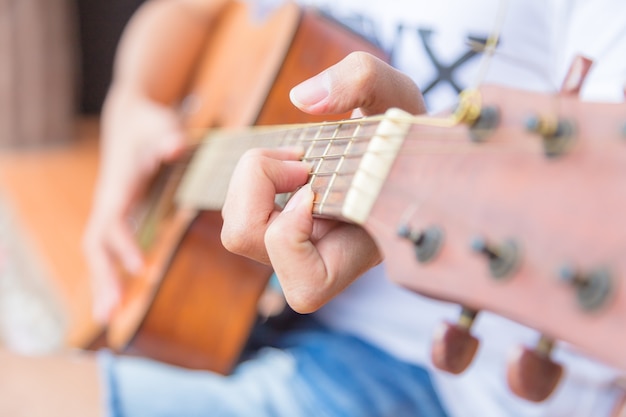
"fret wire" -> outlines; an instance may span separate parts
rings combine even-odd
[[[333,143],[333,139],[332,139],[330,140],[329,140],[325,148],[319,163],[318,168],[315,172],[319,172],[319,168],[321,167],[323,161],[324,161],[323,157],[327,154]],[[329,191],[329,187],[327,187],[321,199],[320,212],[327,197]],[[340,124],[335,127],[335,128],[333,132],[333,137],[337,135],[341,126]],[[333,179],[332,176],[330,182],[332,183]]]
[[[452,153],[472,151],[488,152],[509,151],[519,150],[535,153],[541,153],[542,150],[531,141],[525,144],[519,143],[508,143],[501,141],[488,141],[482,144],[480,148],[474,148],[471,143],[467,142],[463,139],[459,141],[461,146],[449,146],[451,142],[440,143],[437,138],[430,140],[422,140],[409,135],[407,144],[402,151],[407,152]],[[363,153],[355,153],[349,155],[341,154],[329,154],[322,157],[304,157],[303,160],[308,161],[314,161],[317,159],[326,160],[347,157],[354,158],[363,156]],[[238,156],[241,152],[241,148],[236,146],[232,147],[227,146],[223,148],[220,147],[222,157],[217,160],[222,161],[229,155]],[[355,135],[355,142],[365,139],[370,139],[371,135]],[[302,136],[306,133],[300,129],[299,134]],[[252,141],[254,138],[247,137],[248,141]],[[216,142],[211,139],[206,142]],[[312,150],[313,149],[309,149],[309,154]]]
[[[311,144],[307,149],[307,150],[303,158],[309,158],[309,156],[313,150],[316,143],[314,139]],[[313,168],[312,176],[311,181],[314,181],[315,177],[315,172],[319,169],[321,164],[321,160],[320,160],[316,167]],[[320,125],[315,136],[315,137],[320,136],[324,126]]]
[[[307,132],[313,129],[309,127],[305,128],[262,131],[260,136],[261,139],[271,138],[275,138],[282,135],[282,142],[288,141],[290,144],[297,135],[300,142],[318,142],[329,141],[336,142],[344,140],[349,140],[352,142],[371,139],[371,135],[364,135],[357,129],[353,135],[348,135],[344,134],[342,128],[355,124],[360,128],[363,126],[370,126],[371,119],[365,120],[355,119],[345,124],[319,124],[315,126],[316,134],[314,139],[304,138]],[[466,138],[464,132],[456,130],[443,130],[437,127],[432,129],[426,128],[419,132],[410,132],[406,137],[408,145],[422,143],[420,144],[430,143],[434,148],[429,151],[446,152],[446,151],[455,152],[456,150],[450,147],[443,146],[438,149],[437,144],[441,138],[452,139],[455,143],[457,141],[465,145]],[[490,142],[488,141],[481,145],[481,150],[498,146],[505,145],[510,148],[512,144],[504,141],[498,141]],[[227,131],[223,136],[218,134],[217,138],[210,135],[205,141],[210,142],[214,139],[219,139],[220,143],[223,139],[232,139],[237,142],[237,135],[229,135]],[[332,126],[336,128],[332,137],[323,137],[324,126]],[[237,146],[231,147],[227,145],[226,149],[231,150],[233,155],[237,155],[240,150]],[[536,147],[533,142],[529,142],[528,149],[536,153]],[[246,139],[250,142],[255,139],[255,135],[249,135],[243,139]],[[335,156],[326,152],[325,159],[343,156]],[[307,153],[310,155],[314,148],[310,147]],[[403,150],[413,150],[413,147],[409,146]],[[191,146],[189,149],[193,150],[197,146]],[[452,141],[447,141],[444,145],[448,144]],[[463,145],[460,149],[464,149]],[[519,145],[515,143],[512,145]],[[417,150],[422,149],[418,147]]]
[[[329,150],[330,150],[335,140],[337,134],[342,124],[338,124],[333,131],[333,133],[330,138],[330,140],[328,140],[324,150],[322,156],[327,155]]]
[[[298,135],[301,137],[295,141],[301,144],[318,142],[348,140],[354,141],[371,139],[371,135],[361,135],[321,136],[321,131],[313,138],[303,138],[306,132],[305,129],[291,129],[289,130],[280,130],[272,132],[266,132],[241,136],[236,134],[223,136],[233,136],[232,140],[241,141],[241,139],[250,141],[275,137],[282,134],[284,138],[290,138],[289,134]],[[409,133],[406,137],[407,140],[416,140],[425,141],[427,140],[436,141],[443,138],[448,139],[450,138],[462,141],[468,140],[468,137],[456,131],[442,131],[438,129],[424,130],[417,133]],[[290,144],[293,140],[289,139],[288,141]],[[317,126],[319,130],[322,127]],[[193,149],[193,145],[190,149]]]
[[[323,197],[322,198],[320,208],[320,212],[323,211],[323,205],[327,200],[330,193],[336,181],[337,176],[339,171],[342,167],[347,155],[352,147],[353,141],[354,140],[350,139],[347,144],[343,152],[343,155],[341,155],[332,175],[328,185],[327,186]],[[355,129],[354,129],[352,137],[356,136],[360,129],[361,124],[357,124]],[[322,157],[329,156],[326,151]],[[331,143],[330,141],[327,149],[330,149]],[[337,134],[339,130],[339,126],[336,130]],[[328,160],[332,158],[324,158],[324,160]]]

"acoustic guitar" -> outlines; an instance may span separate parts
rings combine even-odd
[[[303,159],[313,164],[309,181],[315,194],[314,214],[359,224],[371,234],[384,254],[389,275],[396,283],[428,296],[456,302],[464,307],[458,323],[444,323],[433,348],[433,360],[438,367],[454,373],[463,372],[479,345],[470,333],[471,321],[484,308],[537,329],[543,334],[535,348],[521,347],[507,377],[514,392],[533,401],[543,401],[557,385],[563,369],[549,358],[555,340],[561,340],[626,372],[626,337],[626,289],[622,278],[626,272],[626,236],[619,226],[626,207],[626,103],[582,103],[576,95],[537,93],[487,85],[462,94],[457,111],[447,116],[413,116],[393,108],[383,116],[323,123],[244,129],[221,129],[208,132],[192,160],[176,193],[177,206],[197,210],[217,210],[225,199],[225,188],[205,186],[215,178],[229,177],[241,154],[253,147],[302,146],[306,151]]]
[[[106,345],[118,352],[148,357],[184,367],[228,373],[239,357],[257,317],[257,302],[271,274],[270,268],[232,254],[224,249],[220,241],[221,217],[219,204],[209,210],[178,204],[174,199],[188,162],[183,158],[179,162],[163,168],[155,180],[145,204],[139,236],[145,251],[147,265],[140,275],[125,280],[124,299],[115,312],[104,337]],[[355,50],[367,51],[384,59],[381,51],[342,25],[315,10],[302,8],[288,2],[268,16],[256,17],[245,3],[233,1],[222,12],[214,27],[182,108],[186,126],[191,133],[190,155],[200,133],[211,127],[270,125],[278,123],[321,122],[323,118],[302,113],[289,102],[289,90],[295,85],[337,62]],[[226,189],[230,176],[226,173],[220,173],[203,186],[213,191]],[[103,343],[101,338],[91,346],[96,348]],[[330,118],[336,120],[349,116],[344,114]]]
[[[212,129],[203,135],[190,161],[182,161],[177,183],[170,192],[176,209],[156,250],[156,258],[169,260],[152,267],[141,281],[145,287],[167,286],[162,270],[180,276],[199,268],[184,261],[187,251],[170,243],[195,239],[195,248],[211,247],[207,236],[217,241],[219,222],[208,223],[224,203],[227,181],[215,181],[229,178],[240,156],[249,148],[299,145],[306,149],[304,159],[312,163],[310,182],[315,195],[314,214],[359,224],[370,233],[385,256],[389,277],[399,284],[427,296],[459,303],[463,308],[459,323],[444,323],[433,347],[434,364],[453,373],[463,372],[478,346],[471,334],[471,322],[481,309],[489,310],[539,330],[543,335],[534,348],[522,347],[508,374],[508,382],[515,393],[534,401],[544,400],[558,383],[562,368],[550,360],[550,349],[561,340],[626,372],[625,339],[626,295],[622,277],[626,272],[626,237],[618,226],[626,207],[626,175],[626,103],[584,103],[574,94],[545,94],[491,86],[463,92],[456,110],[447,116],[413,116],[393,108],[384,115],[352,120],[245,128]],[[230,275],[258,287],[240,298],[250,310],[248,317],[254,316],[254,304],[266,280],[255,278],[252,271],[260,268],[260,276],[270,271],[252,263]],[[178,317],[192,317],[186,306],[170,298],[162,302],[176,305]],[[215,309],[219,325],[232,332],[228,318]],[[127,329],[113,328],[121,336],[137,335],[137,328]],[[196,232],[188,226],[195,223],[212,225]],[[199,281],[211,291],[216,287],[204,276]],[[154,290],[141,292],[155,305]],[[134,309],[145,315],[147,300]],[[240,334],[249,330],[249,320]],[[153,342],[152,351],[163,342]],[[208,253],[201,249],[200,259]]]

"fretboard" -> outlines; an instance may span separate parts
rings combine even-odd
[[[361,224],[368,215],[410,125],[404,112],[393,109],[384,116],[369,118],[355,119],[329,123],[252,128],[235,130],[214,130],[209,132],[195,153],[177,192],[176,201],[179,206],[201,210],[220,210],[224,202],[230,178],[237,163],[243,153],[252,148],[273,148],[287,146],[299,146],[305,150],[303,160],[311,162],[312,167],[309,181],[315,194],[314,214],[344,219]]]

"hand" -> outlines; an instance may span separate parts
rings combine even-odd
[[[302,149],[255,149],[246,153],[239,162],[232,178],[223,211],[224,225],[222,232],[223,245],[231,251],[273,265],[289,305],[295,310],[302,313],[315,311],[368,269],[381,262],[381,255],[371,237],[359,226],[312,217],[313,191],[306,184],[310,167],[299,160],[303,154]],[[292,102],[302,110],[317,114],[341,113],[353,109],[364,115],[381,113],[393,105],[413,113],[423,113],[425,108],[421,94],[410,78],[370,55],[363,53],[353,53],[336,65],[295,87],[291,92]],[[275,194],[294,191],[301,186],[282,211],[274,203]]]
[[[107,97],[102,118],[100,168],[92,210],[88,222],[83,244],[92,283],[94,316],[100,321],[107,321],[121,297],[121,280],[119,266],[130,273],[137,273],[142,268],[143,262],[142,254],[135,239],[133,227],[129,218],[131,209],[143,192],[149,178],[153,176],[162,161],[173,158],[183,149],[184,137],[177,115],[173,109],[159,104],[129,89],[113,87]]]

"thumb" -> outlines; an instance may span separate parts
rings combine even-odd
[[[160,136],[159,141],[158,147],[160,148],[159,151],[164,161],[168,162],[173,161],[179,157],[184,153],[186,144],[185,135],[181,131],[177,130],[173,130]]]
[[[327,276],[326,265],[311,238],[313,227],[312,207],[314,195],[308,183],[294,194],[280,214],[276,216],[265,232],[265,243],[268,256],[281,284],[286,301],[295,310],[302,313],[313,312],[321,303],[315,300],[320,292],[324,292],[321,282],[325,282]],[[307,279],[302,281],[302,271],[307,271]]]
[[[290,93],[290,98],[294,105],[305,112],[315,114],[334,114],[346,112],[359,108],[364,115],[370,115],[384,113],[389,107],[398,107],[412,114],[418,114],[426,112],[422,95],[415,83],[405,74],[399,71],[372,55],[364,52],[354,52],[338,63],[330,67],[321,73],[303,82],[292,89]]]
[[[299,269],[317,257],[317,252],[310,240],[313,230],[313,223],[312,210],[314,195],[309,184],[306,184],[292,196],[281,213],[273,219],[265,234],[265,244],[270,259],[280,258],[286,253],[294,254],[281,264],[283,270]]]
[[[306,184],[293,194],[285,206],[281,213],[273,219],[265,234],[265,242],[268,252],[271,251],[280,254],[296,249],[300,249],[305,245],[309,251],[310,238],[313,231],[313,201],[314,195],[310,184]]]
[[[156,149],[162,159],[166,161],[172,161],[179,157],[184,152],[187,141],[181,125],[178,120],[170,116],[168,119],[162,120],[161,128],[155,135],[157,139]]]

